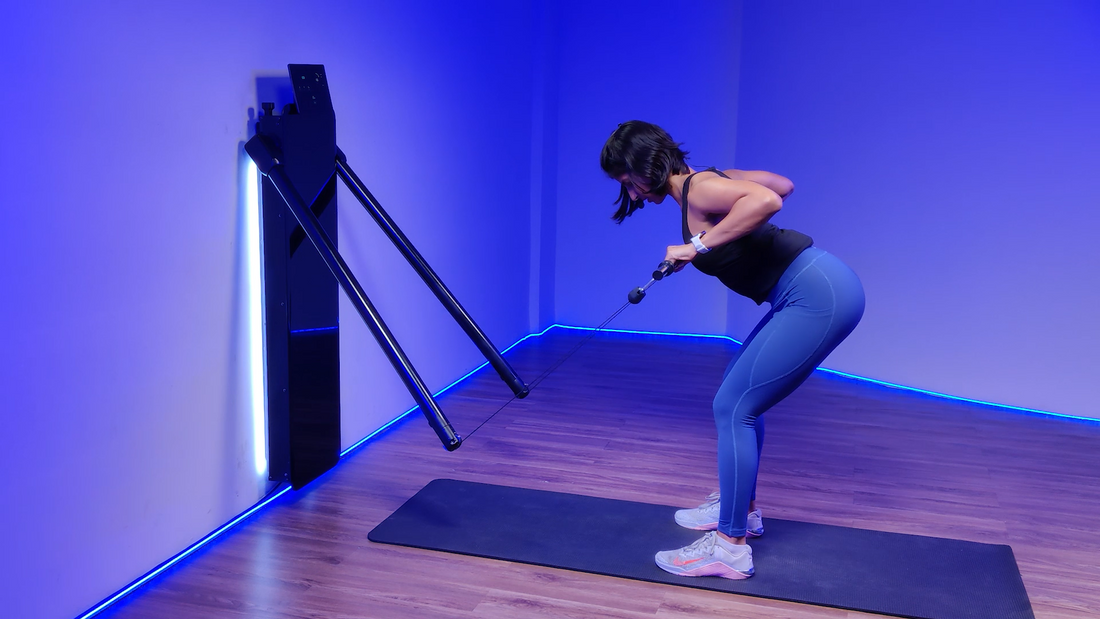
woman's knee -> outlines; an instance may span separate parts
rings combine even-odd
[[[733,407],[729,405],[722,396],[721,391],[715,397],[712,402],[712,411],[716,425],[720,431],[727,428],[732,424],[733,418]]]
[[[714,419],[719,431],[730,430],[738,427],[755,428],[756,420],[764,411],[766,407],[757,405],[746,393],[742,392],[733,397],[722,398],[716,396],[712,404]]]

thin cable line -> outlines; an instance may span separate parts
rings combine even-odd
[[[556,363],[537,377],[529,386],[528,393],[532,391],[546,378],[558,368],[609,323],[632,304],[628,301],[601,324],[590,332],[582,341],[575,346],[563,357]],[[514,396],[503,404],[464,438],[464,442],[474,435],[479,429],[491,420],[506,407],[516,400],[518,396]]]

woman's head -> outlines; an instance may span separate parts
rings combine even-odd
[[[619,125],[604,145],[600,160],[601,168],[612,178],[623,184],[617,202],[620,206],[612,218],[621,223],[625,218],[644,205],[646,199],[658,203],[668,194],[668,176],[689,171],[685,159],[687,153],[662,129],[656,125],[641,121],[629,121]]]

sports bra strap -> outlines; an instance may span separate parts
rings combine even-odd
[[[691,180],[697,174],[701,172],[708,172],[706,171],[714,172],[724,178],[730,178],[725,173],[712,166],[704,170],[691,174],[685,179],[682,191],[682,197],[681,204],[686,215],[688,192]]]

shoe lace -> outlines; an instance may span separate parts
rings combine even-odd
[[[702,556],[708,556],[713,554],[713,550],[716,543],[716,535],[713,531],[708,533],[688,546],[683,548],[682,554],[689,557]]]
[[[703,504],[694,509],[700,509],[704,511],[713,511],[722,499],[722,495],[719,494],[719,490],[715,490],[703,500]]]

